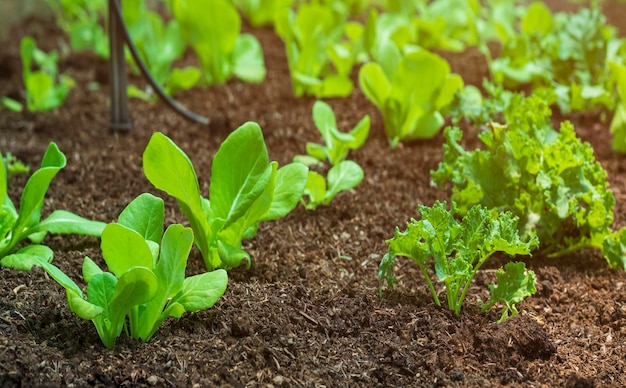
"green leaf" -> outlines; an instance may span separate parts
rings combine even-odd
[[[313,171],[309,171],[307,177],[307,181],[303,195],[308,197],[308,202],[303,203],[306,209],[313,210],[323,203],[327,193],[326,186],[326,181],[323,176]]]
[[[39,232],[47,232],[55,234],[74,234],[94,236],[99,237],[107,224],[103,222],[89,220],[67,211],[63,210],[55,210],[45,219],[30,230],[34,233]]]
[[[41,168],[34,172],[28,181],[21,196],[19,216],[14,229],[20,235],[28,228],[35,226],[39,221],[44,197],[52,180],[56,175],[60,169],[64,168],[66,164],[66,159],[64,154],[60,151],[55,143],[51,141],[43,157]]]
[[[348,160],[344,160],[329,170],[328,175],[328,188],[325,197],[325,202],[328,203],[334,196],[340,192],[354,188],[361,182],[364,176],[362,168],[355,162]]]
[[[102,253],[108,267],[118,278],[131,269],[135,267],[140,267],[153,268],[153,255],[145,239],[139,233],[120,224],[111,223],[107,225],[102,234],[102,240],[101,245]]]
[[[185,279],[182,292],[174,298],[174,301],[182,305],[186,311],[191,312],[202,310],[212,307],[224,293],[227,287],[228,279],[226,271],[219,269],[214,271],[190,277]]]
[[[142,193],[132,201],[127,206],[120,214],[118,218],[118,223],[139,233],[145,240],[149,240],[154,242],[160,244],[163,232],[164,212],[164,204],[163,200],[149,193]]]
[[[22,103],[11,98],[5,96],[5,97],[0,98],[0,102],[4,107],[13,112],[22,112],[23,108],[23,107]]]
[[[247,34],[243,34],[238,37],[233,50],[234,65],[233,70],[234,75],[244,81],[254,83],[261,83],[265,77],[266,71],[263,55],[262,48],[258,40],[253,35]]]
[[[143,167],[146,177],[156,188],[164,191],[177,199],[182,211],[189,221],[194,231],[195,241],[205,260],[208,256],[209,244],[208,237],[211,232],[203,207],[198,182],[195,171],[191,162],[185,153],[171,140],[161,133],[155,133],[151,138],[143,154]]]
[[[248,208],[264,190],[270,179],[272,172],[262,132],[258,124],[249,121],[230,134],[222,144],[213,159],[210,191],[211,209],[215,217],[222,220],[223,227],[227,227],[230,223],[234,222],[246,212]]]
[[[285,216],[296,207],[303,194],[307,183],[308,175],[308,169],[303,165],[299,163],[291,163],[280,168],[277,172],[275,181],[273,198],[269,209],[261,219],[263,221],[275,220]]]
[[[50,263],[50,260],[44,257],[35,256],[35,265],[37,265],[44,269],[51,277],[67,290],[82,297],[82,292],[80,287],[71,279],[57,267]]]
[[[362,66],[359,72],[359,86],[367,98],[377,107],[382,110],[385,105],[385,101],[388,99],[392,89],[390,80],[387,77],[383,71],[382,67],[379,64],[371,62]]]
[[[496,271],[497,284],[489,284],[490,296],[490,302],[482,306],[482,310],[486,311],[494,305],[501,302],[505,305],[503,309],[501,318],[497,321],[500,323],[511,316],[517,315],[518,311],[515,305],[522,301],[525,297],[533,295],[536,291],[535,282],[535,275],[533,271],[526,271],[525,263],[521,262],[510,262],[506,264],[504,269],[501,268]]]
[[[83,263],[82,272],[84,280],[88,283],[90,283],[92,278],[96,275],[102,274],[103,272],[97,264],[92,260],[88,257],[86,256],[84,259]]]

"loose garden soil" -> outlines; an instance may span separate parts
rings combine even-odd
[[[519,305],[521,314],[497,325],[497,311],[482,315],[476,301],[488,299],[487,283],[493,280],[493,269],[503,264],[507,258],[497,258],[475,280],[460,317],[435,306],[416,265],[407,260],[398,260],[399,283],[394,290],[378,295],[377,263],[386,251],[384,240],[416,214],[417,205],[449,199],[450,193],[431,187],[429,171],[441,161],[443,137],[400,145],[397,149],[389,148],[378,112],[357,88],[349,98],[329,100],[341,129],[349,129],[365,114],[372,116],[372,130],[366,145],[350,156],[364,168],[366,178],[356,189],[339,195],[332,203],[313,212],[298,207],[284,219],[262,224],[257,236],[244,244],[253,257],[252,268],[232,270],[226,295],[211,309],[167,321],[149,344],[122,337],[111,351],[102,345],[91,322],[81,320],[68,309],[64,291],[39,268],[28,274],[0,268],[0,387],[17,386],[339,386],[567,386],[571,387],[626,386],[626,272],[610,270],[598,251],[582,251],[554,261],[536,256],[524,261],[537,274],[539,292]],[[159,130],[172,138],[189,156],[197,169],[202,192],[207,193],[212,156],[229,132],[248,120],[261,124],[271,158],[285,164],[304,151],[306,141],[321,141],[311,119],[312,98],[293,98],[283,46],[271,29],[247,29],[257,36],[263,45],[268,73],[263,84],[251,85],[234,80],[220,86],[194,89],[176,96],[184,105],[211,118],[209,127],[189,123],[161,105],[132,100],[133,131],[117,137],[109,132],[107,63],[87,53],[70,54],[60,66],[78,82],[63,107],[49,113],[12,113],[5,110],[0,114],[0,147],[36,169],[49,142],[54,140],[68,157],[67,167],[55,177],[45,201],[45,212],[64,208],[86,217],[109,222],[138,194],[149,191],[166,199],[167,223],[185,222],[174,201],[152,187],[142,173],[141,156],[151,134]],[[597,112],[565,117],[574,123],[581,138],[591,143],[607,173],[616,201],[615,228],[626,225],[626,157],[612,152],[608,125]],[[27,20],[0,47],[0,94],[23,100],[19,39],[30,34],[44,50],[56,49],[63,35],[50,20]],[[76,280],[81,279],[81,264],[85,254],[102,263],[98,238],[53,235],[45,241],[55,252],[55,263]],[[468,83],[478,84],[487,71],[483,58],[473,50],[461,55],[444,54]],[[28,177],[20,174],[10,180],[10,195],[16,202]],[[204,271],[199,253],[194,250],[188,264],[188,275]],[[623,20],[625,6],[610,3],[609,20]],[[466,144],[477,145],[476,129],[466,127]],[[101,85],[98,91],[87,87],[93,80]]]

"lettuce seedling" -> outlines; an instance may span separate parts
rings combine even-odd
[[[328,175],[328,184],[322,175],[314,171],[309,171],[306,185],[302,202],[306,209],[313,210],[319,206],[328,204],[340,192],[354,188],[363,180],[364,173],[361,167],[356,163],[345,159],[350,151],[361,147],[365,142],[369,133],[370,125],[369,115],[364,116],[350,132],[342,132],[338,130],[335,116],[330,106],[322,101],[316,101],[313,107],[313,119],[324,140],[325,145],[310,142],[306,144],[307,155],[297,155],[294,160],[309,166],[328,160],[331,165]]]
[[[157,83],[163,86],[164,90],[168,95],[172,95],[181,90],[187,90],[197,85],[201,79],[201,70],[193,66],[172,69],[173,62],[182,57],[187,46],[180,26],[177,20],[172,20],[166,24],[158,13],[149,11],[144,1],[122,1],[124,19],[137,50]]]
[[[496,210],[490,210],[480,205],[473,206],[459,223],[453,216],[458,213],[453,203],[451,211],[446,210],[446,204],[438,201],[431,207],[419,205],[420,221],[413,220],[408,223],[406,231],[400,232],[397,227],[394,237],[386,242],[390,247],[380,263],[379,278],[381,285],[385,280],[390,288],[398,281],[392,274],[396,256],[408,257],[416,262],[427,283],[436,304],[442,306],[430,276],[427,266],[432,258],[434,265],[434,272],[439,280],[445,284],[448,308],[458,314],[474,277],[485,261],[496,252],[503,252],[509,255],[527,255],[539,244],[535,235],[526,242],[521,241],[517,226],[518,218],[507,212],[499,214]],[[491,300],[484,308],[485,310],[498,302],[504,302],[506,306],[503,311],[500,322],[509,316],[509,311],[516,315],[515,305],[525,296],[535,293],[535,277],[532,271],[526,271],[524,263],[520,262],[498,272],[499,285],[489,287],[492,294]]]
[[[144,193],[131,202],[119,217],[118,223],[107,224],[102,234],[102,254],[110,272],[104,272],[90,257],[85,257],[83,265],[83,276],[88,285],[86,298],[80,287],[57,267],[41,259],[39,263],[49,275],[65,288],[70,309],[80,317],[93,322],[103,343],[111,349],[127,323],[130,334],[133,338],[149,341],[163,322],[169,317],[180,318],[184,312],[192,312],[207,309],[213,306],[225,291],[228,279],[224,269],[185,278],[186,263],[193,244],[193,231],[178,224],[170,225],[163,235],[164,204],[162,200],[149,194]]]
[[[74,86],[74,82],[70,77],[63,75],[59,75],[57,64],[59,55],[55,52],[45,53],[37,48],[34,39],[30,37],[24,37],[21,42],[21,56],[23,67],[23,81],[26,92],[26,106],[29,111],[46,111],[54,109],[60,106],[64,102],[69,91]],[[33,65],[37,66],[40,70],[33,70]]]
[[[0,200],[2,201],[0,209],[0,266],[28,271],[36,264],[36,259],[41,258],[47,261],[51,261],[53,256],[52,250],[46,246],[37,244],[43,240],[47,233],[60,234],[78,234],[96,236],[100,236],[106,224],[101,222],[87,220],[70,212],[62,210],[53,211],[45,220],[40,221],[44,197],[52,179],[66,164],[66,157],[58,148],[56,144],[52,142],[48,147],[43,157],[41,168],[34,172],[27,182],[22,194],[18,211],[9,197],[7,187],[7,180],[8,170],[5,165],[4,158],[0,158]],[[18,249],[20,243],[27,238],[35,243]]]
[[[241,19],[235,7],[229,0],[199,0],[193,1],[171,0],[170,5],[173,13],[180,26],[187,41],[193,48],[200,59],[206,80],[210,84],[222,84],[233,76],[247,82],[260,82],[265,78],[266,72],[261,45],[255,37],[249,34],[240,34],[241,24]]]
[[[350,78],[350,73],[357,57],[355,47],[359,44],[363,31],[363,27],[355,23],[347,23],[345,15],[327,4],[312,3],[302,5],[295,11],[290,8],[282,9],[276,16],[276,32],[284,40],[291,77],[294,94],[298,97],[305,95],[312,95],[318,97],[345,97],[352,92],[353,84]],[[344,33],[347,39],[343,41]]]
[[[355,150],[361,147],[365,142],[368,136],[370,128],[370,120],[369,115],[364,116],[356,125],[353,129],[346,133],[339,131],[337,127],[336,118],[332,109],[328,104],[322,101],[316,101],[313,107],[313,116],[314,122],[324,141],[324,145],[310,142],[306,144],[306,150],[309,157],[321,162],[328,160],[333,166],[344,160],[347,156],[350,150]]]
[[[241,240],[255,235],[260,222],[274,220],[285,216],[295,207],[302,196],[307,180],[307,168],[299,163],[292,163],[279,169],[277,162],[270,162],[261,130],[257,123],[248,122],[234,131],[225,139],[213,159],[208,199],[201,195],[195,170],[187,155],[170,139],[158,132],[153,135],[143,154],[143,166],[146,177],[157,188],[176,198],[182,211],[189,221],[194,232],[194,240],[203,257],[207,269],[222,268],[229,269],[240,266],[245,259],[250,266],[250,255],[241,248]]]
[[[318,173],[313,171],[309,171],[305,189],[303,195],[302,203],[307,210],[315,210],[318,206],[329,204],[336,195],[343,191],[349,190],[357,186],[364,179],[364,173],[361,167],[355,162],[348,160],[344,160],[329,169],[327,179]]]
[[[525,240],[536,233],[540,239],[542,253],[554,258],[583,248],[594,247],[601,250],[610,266],[626,268],[626,250],[618,248],[621,240],[611,229],[615,200],[607,181],[607,173],[595,158],[592,146],[579,140],[570,122],[562,122],[559,132],[553,128],[550,119],[551,112],[545,100],[535,95],[525,99],[523,95],[516,95],[504,115],[507,125],[490,124],[488,130],[480,134],[479,138],[485,145],[487,149],[465,150],[460,143],[462,135],[458,128],[447,128],[444,134],[446,141],[443,159],[436,171],[431,172],[433,180],[442,189],[447,182],[452,182],[452,200],[456,202],[461,212],[465,213],[472,205],[479,204],[502,211],[510,211],[520,218],[520,232]]]
[[[277,12],[284,8],[292,5],[293,0],[233,0],[233,2],[240,11],[250,23],[252,26],[257,27],[269,25],[273,25],[276,17]]]
[[[381,111],[387,136],[392,147],[396,147],[400,140],[429,139],[436,135],[444,123],[443,113],[453,101],[456,93],[464,86],[460,76],[450,73],[450,67],[447,61],[437,55],[416,47],[405,47],[406,52],[402,55],[394,43],[388,42],[379,53],[384,62],[371,62],[364,65],[359,72],[359,84],[365,95]]]
[[[71,49],[75,51],[90,50],[94,51],[97,55],[103,58],[109,58],[109,44],[107,34],[103,26],[100,22],[106,19],[107,5],[107,0],[45,0],[46,4],[51,8],[56,17],[57,23],[63,30],[67,32]],[[121,2],[124,5],[126,1]]]

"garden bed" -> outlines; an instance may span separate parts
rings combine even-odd
[[[378,264],[395,229],[417,215],[417,205],[448,199],[450,193],[431,187],[429,171],[441,161],[443,137],[389,147],[378,111],[357,88],[349,98],[328,100],[337,115],[339,129],[351,128],[367,113],[372,117],[372,131],[365,145],[350,156],[364,168],[366,178],[356,189],[338,195],[333,202],[312,212],[299,206],[284,219],[262,224],[257,236],[243,243],[253,259],[251,268],[231,271],[227,291],[212,309],[166,322],[148,344],[121,337],[112,351],[104,347],[91,323],[82,320],[69,310],[63,289],[37,267],[31,274],[0,268],[0,386],[64,385],[299,386],[496,386],[502,384],[560,386],[626,386],[626,292],[626,272],[610,270],[599,252],[587,250],[558,259],[535,257],[524,260],[537,276],[537,293],[519,305],[520,314],[497,326],[495,314],[481,314],[475,303],[477,296],[486,302],[493,271],[479,273],[460,317],[435,305],[417,267],[408,260],[398,260],[402,275],[395,289],[378,296]],[[150,184],[143,174],[141,156],[152,133],[159,130],[174,140],[194,162],[203,194],[207,194],[211,159],[228,133],[248,120],[261,124],[271,159],[284,165],[303,152],[307,141],[320,142],[310,114],[314,98],[293,98],[283,44],[271,29],[253,29],[263,47],[268,73],[263,84],[252,85],[233,80],[224,85],[183,92],[176,96],[187,107],[211,118],[209,127],[188,123],[159,103],[131,102],[133,129],[129,135],[113,136],[109,131],[107,63],[87,53],[71,54],[61,65],[78,83],[62,107],[50,113],[13,113],[3,110],[0,115],[0,147],[36,169],[49,142],[54,140],[68,157],[67,167],[52,181],[43,210],[66,209],[88,218],[109,222],[139,193],[150,192],[166,199],[166,223],[185,222],[175,202]],[[597,112],[569,117],[582,140],[590,142],[607,173],[616,201],[615,227],[626,226],[626,157],[612,152],[608,125]],[[0,47],[0,94],[21,99],[21,64],[19,58],[19,37],[31,34],[44,50],[54,49],[63,35],[50,20],[27,20]],[[98,238],[56,236],[45,240],[55,253],[55,264],[78,280],[84,255],[102,262]],[[471,51],[462,55],[446,55],[454,70],[469,83],[479,82],[488,70],[478,53]],[[193,249],[187,270],[190,275],[205,271],[200,254]],[[10,196],[16,200],[28,176],[18,175],[10,181]],[[475,128],[464,128],[466,144],[477,144]],[[624,5],[615,5],[606,15],[624,14]],[[504,264],[505,257],[488,264],[488,270]],[[98,91],[87,87],[94,80],[101,84]]]

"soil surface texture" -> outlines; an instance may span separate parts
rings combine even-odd
[[[372,129],[365,146],[349,155],[365,169],[365,179],[356,189],[339,194],[330,204],[308,212],[300,205],[284,219],[262,224],[256,236],[243,244],[253,258],[251,268],[230,271],[227,292],[212,309],[165,321],[151,342],[144,343],[122,336],[111,351],[103,346],[92,323],[80,319],[68,308],[64,290],[37,267],[30,274],[0,268],[0,386],[172,386],[279,387],[522,386],[613,387],[626,386],[626,272],[609,269],[598,251],[581,251],[556,260],[537,256],[524,260],[537,275],[537,293],[519,305],[520,314],[498,325],[498,310],[483,315],[476,301],[488,299],[487,283],[493,281],[493,269],[503,265],[505,258],[495,259],[475,278],[460,316],[435,306],[416,264],[398,258],[399,284],[378,297],[378,264],[395,229],[417,215],[417,204],[431,205],[437,200],[449,200],[450,193],[431,186],[430,172],[442,158],[443,136],[389,148],[378,111],[356,87],[350,98],[327,100],[336,113],[340,129],[351,129],[366,113],[372,117]],[[305,151],[305,142],[321,142],[310,113],[315,99],[293,97],[283,43],[270,28],[249,29],[262,43],[268,72],[265,82],[255,85],[233,80],[223,85],[180,93],[177,97],[187,108],[211,117],[209,127],[187,122],[162,104],[131,100],[133,131],[119,137],[108,132],[109,115],[108,63],[88,53],[74,53],[63,59],[60,67],[78,82],[62,107],[50,113],[0,112],[0,151],[9,152],[36,170],[48,143],[54,140],[68,157],[67,167],[55,177],[45,199],[44,216],[56,209],[66,209],[88,218],[111,222],[134,197],[146,191],[166,199],[166,223],[185,222],[175,201],[153,187],[142,173],[142,154],[153,131],[166,133],[190,156],[198,174],[202,193],[207,195],[211,161],[219,145],[230,132],[246,121],[256,121],[262,127],[271,159],[283,165]],[[582,140],[590,142],[605,169],[616,199],[615,228],[626,225],[626,157],[612,151],[608,122],[596,112],[569,116]],[[0,46],[0,95],[23,99],[19,42],[23,35],[33,36],[44,50],[57,49],[64,35],[51,20],[30,20],[17,27]],[[55,251],[54,263],[77,281],[82,282],[81,265],[85,255],[103,264],[98,238],[49,235],[44,242]],[[444,54],[468,83],[479,84],[488,71],[482,56],[471,50],[463,54]],[[10,179],[10,195],[16,204],[28,176],[23,174]],[[188,276],[205,271],[199,252],[194,249],[188,263]],[[623,20],[625,4],[607,3],[609,20]],[[465,127],[464,142],[477,145],[477,129]],[[132,81],[141,86],[143,81],[133,75]],[[554,7],[566,7],[565,2],[554,2]]]

